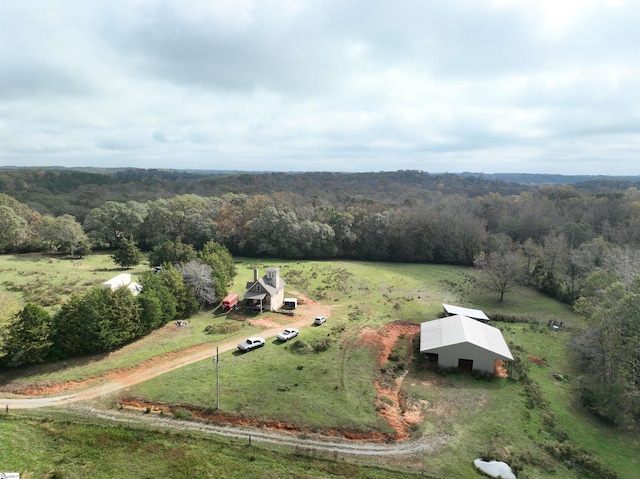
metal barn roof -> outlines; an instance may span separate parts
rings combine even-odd
[[[471,318],[487,322],[489,321],[489,319],[482,310],[467,308],[446,304],[443,303],[443,306],[448,315],[462,315]]]
[[[421,323],[420,352],[428,352],[456,344],[468,343],[492,352],[504,359],[513,360],[513,357],[500,330],[471,318],[461,315],[456,315]]]

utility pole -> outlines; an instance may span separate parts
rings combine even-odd
[[[216,368],[216,410],[220,410],[220,403],[219,382],[219,362],[218,351],[218,347],[216,347],[216,354],[215,358]]]

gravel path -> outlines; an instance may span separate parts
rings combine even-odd
[[[76,404],[68,408],[79,414],[129,425],[142,425],[156,429],[195,432],[214,435],[243,441],[247,444],[257,444],[261,443],[286,447],[296,450],[311,450],[320,452],[359,456],[403,456],[433,452],[445,445],[450,437],[442,433],[422,437],[416,440],[384,444],[360,441],[338,440],[334,438],[330,439],[320,436],[295,434],[282,431],[269,430],[232,425],[222,425],[182,420],[150,414],[120,410],[102,410],[88,405]]]

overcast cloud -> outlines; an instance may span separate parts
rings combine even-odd
[[[279,0],[0,0],[0,165],[31,166],[84,166],[279,171],[385,171],[412,169],[434,172],[505,172],[640,175],[640,5],[639,1],[555,0],[427,0],[419,1]]]

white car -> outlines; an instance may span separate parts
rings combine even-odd
[[[261,347],[265,345],[265,339],[260,337],[250,337],[243,342],[239,343],[237,347],[239,350],[244,352]]]
[[[327,318],[324,316],[317,316],[314,320],[314,324],[316,325],[320,325],[326,322]]]
[[[277,339],[280,341],[284,342],[297,336],[299,332],[298,329],[292,328],[287,328],[277,335]]]

